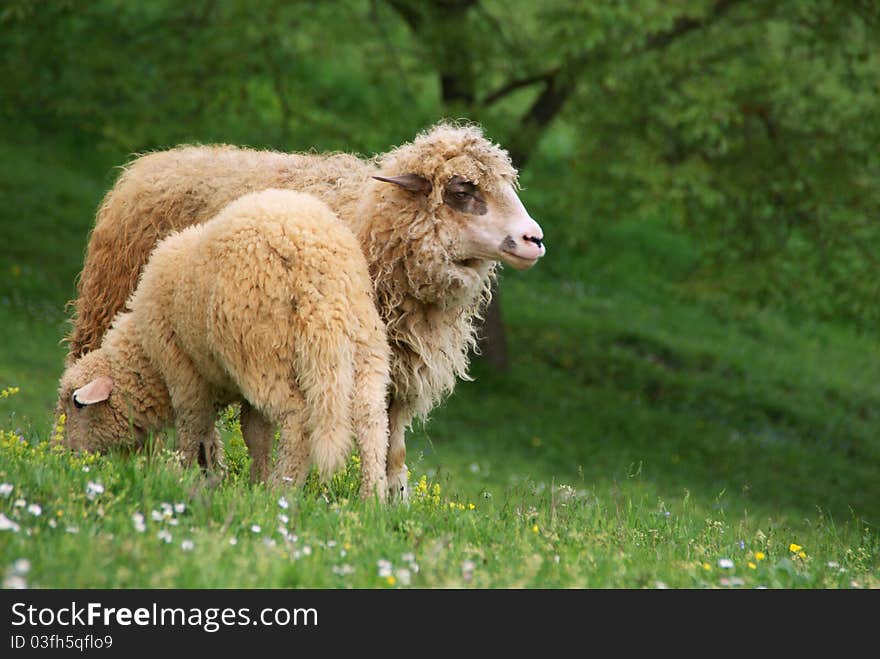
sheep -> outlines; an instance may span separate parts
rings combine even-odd
[[[292,154],[244,149],[228,145],[186,146],[141,156],[127,166],[100,206],[79,282],[68,359],[73,359],[96,346],[113,315],[123,306],[153,245],[168,232],[207,220],[222,206],[242,194],[268,187],[295,189],[321,198],[357,235],[373,279],[378,312],[386,326],[391,347],[392,392],[389,407],[390,440],[388,460],[389,487],[406,497],[405,431],[416,417],[424,418],[453,389],[457,378],[467,379],[469,352],[476,346],[476,323],[489,299],[499,260],[521,271],[532,267],[545,252],[542,229],[529,215],[517,195],[517,174],[506,151],[486,139],[478,126],[440,123],[419,134],[414,140],[368,160],[347,154]]]
[[[325,479],[345,464],[354,431],[360,451],[363,495],[386,497],[387,483],[389,352],[384,326],[376,310],[367,265],[354,235],[320,199],[290,190],[270,189],[241,196],[205,223],[192,226],[163,239],[153,251],[125,311],[117,316],[98,347],[73,361],[63,373],[58,390],[65,417],[63,443],[74,449],[105,450],[115,445],[142,443],[147,432],[174,424],[183,462],[190,465],[200,458],[209,468],[218,466],[223,447],[215,425],[218,407],[242,400],[247,402],[242,421],[243,435],[253,458],[251,477],[260,481],[267,476],[275,425],[282,431],[272,482],[303,484],[312,461]]]

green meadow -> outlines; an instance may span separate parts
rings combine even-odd
[[[702,255],[698,241],[662,222],[617,222],[593,228],[584,251],[553,248],[554,215],[544,221],[549,255],[529,273],[503,272],[501,288],[510,359],[509,371],[498,373],[476,358],[471,382],[461,382],[451,398],[408,435],[411,502],[385,506],[359,500],[357,458],[329,484],[312,478],[302,491],[274,491],[247,483],[248,460],[233,408],[219,421],[226,439],[229,474],[221,481],[178,466],[173,437],[161,438],[139,455],[74,455],[52,447],[52,407],[64,357],[65,302],[72,297],[94,211],[122,160],[55,137],[8,131],[0,142],[0,391],[0,573],[6,587],[61,588],[183,587],[480,588],[880,588],[880,486],[880,356],[876,335],[856,332],[850,325],[772,309],[695,283],[694,270]],[[542,207],[528,185],[521,195],[527,207]]]

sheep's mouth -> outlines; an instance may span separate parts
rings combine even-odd
[[[535,258],[525,257],[508,250],[502,250],[503,253],[502,260],[509,265],[518,270],[525,270],[530,268],[535,265],[540,257],[533,257]]]
[[[469,258],[457,260],[453,263],[458,266],[463,268],[474,269],[478,268],[483,262],[483,260],[479,258]]]

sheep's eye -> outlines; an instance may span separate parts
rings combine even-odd
[[[75,408],[78,409],[82,409],[87,406],[86,405],[77,400],[76,396],[72,394],[72,398]]]
[[[454,193],[455,198],[456,198],[460,200],[464,200],[473,195],[465,191],[458,191]]]

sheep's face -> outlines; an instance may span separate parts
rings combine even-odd
[[[142,439],[142,434],[129,420],[131,415],[127,413],[127,398],[116,384],[107,361],[99,350],[86,354],[65,370],[59,388],[59,398],[64,419],[61,440],[64,445],[74,450],[103,451],[117,445],[129,444]]]
[[[381,181],[393,183],[412,193],[438,197],[439,206],[434,211],[441,229],[437,231],[453,267],[483,271],[487,261],[501,261],[519,270],[530,269],[545,253],[542,228],[529,215],[515,191],[513,183],[507,180],[493,181],[491,185],[474,182],[463,176],[456,174],[439,183],[442,189],[435,192],[433,182],[420,175],[412,173],[393,177],[374,177]]]
[[[465,265],[475,260],[499,260],[521,271],[530,268],[545,254],[542,229],[529,215],[510,182],[502,181],[490,191],[482,191],[480,186],[460,176],[454,176],[445,183],[443,191],[444,207],[454,212],[443,211],[450,223],[457,225],[458,237],[451,249],[454,261]]]

